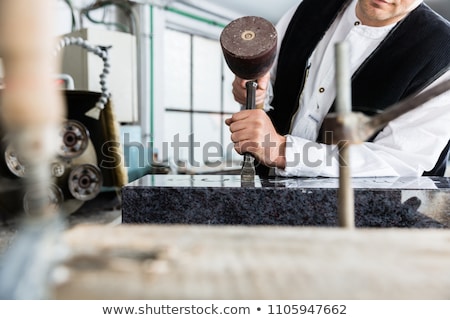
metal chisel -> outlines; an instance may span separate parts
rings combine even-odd
[[[241,180],[244,182],[254,182],[256,172],[254,162],[255,159],[251,153],[245,153],[242,167],[241,172]],[[248,81],[246,84],[247,93],[246,104],[246,110],[250,110],[255,108],[255,98],[256,94],[257,82],[255,81]]]

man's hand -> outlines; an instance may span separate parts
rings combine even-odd
[[[232,92],[236,101],[244,106],[246,103],[246,94],[247,96],[246,87],[246,83],[250,80],[245,80],[236,76],[232,84],[233,89]],[[270,80],[270,72],[269,72],[257,80],[258,86],[256,90],[255,103],[257,105],[264,105],[264,101],[265,101],[268,84]]]
[[[235,150],[240,154],[248,152],[252,154],[258,160],[265,165],[271,167],[276,167],[281,169],[285,169],[285,156],[286,138],[277,133],[270,119],[263,110],[257,109],[255,110],[244,110],[234,114],[231,118],[226,119],[225,123],[229,126],[231,134],[231,140],[233,141]]]

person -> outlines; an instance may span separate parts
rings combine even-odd
[[[328,113],[333,111],[336,95],[335,83],[334,48],[336,43],[346,41],[350,48],[350,66],[352,77],[352,110],[371,115],[378,113],[395,103],[450,79],[450,23],[420,0],[303,0],[284,15],[276,26],[278,34],[277,56],[271,71],[257,80],[256,104],[265,103],[264,109],[238,111],[226,120],[235,150],[239,153],[251,152],[258,161],[257,170],[260,175],[274,174],[282,176],[325,177],[338,177],[339,165],[335,146],[322,144],[320,140],[321,125]],[[415,109],[391,121],[371,139],[361,144],[352,144],[350,150],[350,166],[353,177],[444,175],[448,157],[450,134],[450,92],[447,91]],[[236,77],[232,84],[235,101],[245,105],[246,93],[245,84],[247,80]]]

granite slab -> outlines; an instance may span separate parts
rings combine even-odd
[[[338,178],[288,178],[276,177],[264,179],[256,178],[254,183],[250,185],[242,183],[239,175],[147,175],[122,188],[122,223],[241,225],[290,225],[313,226],[337,226],[337,193],[339,186]],[[355,198],[355,226],[362,227],[448,228],[450,225],[450,179],[441,177],[384,177],[380,178],[353,178],[352,182]]]

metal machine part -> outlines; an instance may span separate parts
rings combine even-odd
[[[53,162],[51,166],[51,172],[53,177],[58,178],[62,177],[66,171],[65,166],[63,163],[59,162]]]
[[[64,159],[72,159],[80,156],[88,149],[89,143],[89,132],[83,124],[74,120],[68,120],[62,125],[60,133],[61,139],[58,149],[58,156]],[[26,166],[20,158],[17,151],[7,137],[4,137],[3,142],[5,147],[4,154],[4,162],[8,171],[16,177],[23,178],[26,173]],[[52,175],[55,177],[59,177],[63,175],[64,171],[64,166],[60,161],[56,161],[51,165]]]
[[[65,47],[72,45],[77,45],[101,58],[103,62],[103,68],[102,72],[99,77],[100,79],[101,95],[99,100],[96,104],[95,107],[88,111],[85,115],[91,118],[98,120],[100,116],[101,111],[104,110],[110,96],[109,89],[107,83],[107,77],[110,72],[110,64],[108,52],[109,48],[101,46],[96,46],[91,44],[87,41],[80,37],[62,37],[56,46],[55,55],[56,55]]]
[[[68,179],[68,188],[72,196],[76,199],[84,201],[91,200],[96,197],[99,193],[102,185],[102,177],[100,169],[97,166],[89,164],[84,164],[74,168],[70,173]]]
[[[23,198],[23,203],[24,213],[28,214],[32,213],[34,209],[38,203],[37,208],[41,205],[48,207],[51,207],[54,211],[58,210],[61,206],[64,200],[63,191],[56,185],[52,183],[46,191],[42,192],[42,190],[28,190],[25,194]],[[38,202],[46,202],[44,204]]]
[[[342,140],[347,140],[353,143],[361,143],[365,141],[385,126],[389,122],[406,113],[422,105],[428,101],[450,90],[450,79],[443,82],[416,95],[408,97],[390,106],[381,113],[373,116],[368,116],[358,112],[345,113],[345,117],[337,113],[331,113],[324,119],[323,128],[324,135],[323,140],[328,144],[335,144]],[[334,135],[327,135],[330,131]]]
[[[100,191],[101,186],[103,182],[103,177],[100,171],[100,185],[97,193],[97,191],[89,197],[81,197],[76,192],[74,197],[70,189],[70,181],[73,170],[81,166],[88,165],[97,168],[97,157],[94,145],[90,139],[88,139],[88,144],[85,151],[80,156],[69,159],[65,159],[61,157],[54,162],[52,164],[51,170],[57,186],[61,188],[64,196],[64,200],[60,211],[66,215],[69,215],[75,212],[88,200],[92,200]],[[75,186],[76,182],[71,184]]]
[[[82,206],[85,201],[92,200],[99,194],[102,184],[103,179],[101,171],[97,167],[97,158],[95,148],[90,138],[89,130],[80,122],[73,120],[68,120],[63,125],[61,131],[61,136],[62,140],[58,159],[53,163],[51,168],[53,177],[56,179],[56,183],[62,190],[64,197],[61,207],[61,211],[65,214],[72,214]]]
[[[338,141],[339,159],[339,179],[338,202],[338,211],[339,225],[344,228],[351,229],[355,228],[354,199],[354,194],[351,183],[350,160],[350,143],[347,141]],[[338,114],[344,117],[351,112],[352,107],[351,94],[350,54],[350,48],[346,42],[342,42],[335,45],[336,77],[336,82],[337,98],[336,96]]]
[[[422,105],[433,98],[438,96],[450,90],[450,80],[445,81],[416,95],[408,97],[390,106],[382,113],[372,116],[367,116],[361,113],[351,112],[351,77],[349,73],[349,49],[345,42],[336,44],[336,59],[337,110],[337,112],[328,115],[325,119],[322,127],[324,136],[323,141],[328,144],[337,144],[339,149],[339,162],[340,168],[339,177],[340,181],[339,196],[338,198],[340,225],[350,229],[354,227],[354,201],[353,190],[351,184],[349,145],[363,142],[367,140],[391,121],[408,112]]]
[[[4,159],[6,166],[13,175],[19,178],[23,178],[25,176],[26,170],[25,166],[22,161],[21,161],[19,156],[12,144],[8,142],[6,142],[6,148],[4,152]]]
[[[83,124],[78,121],[72,120],[68,120],[62,126],[60,135],[62,140],[58,152],[59,156],[70,159],[77,157],[84,153],[88,146],[89,142],[89,133],[87,129]]]
[[[86,201],[94,199],[99,193],[103,182],[102,172],[97,168],[97,154],[88,129],[80,122],[73,120],[67,120],[60,128],[59,141],[56,146],[58,152],[50,164],[49,170],[53,181],[47,189],[31,189],[25,192],[22,187],[25,182],[28,167],[20,157],[9,137],[5,136],[1,139],[2,147],[2,157],[0,161],[0,178],[4,179],[4,186],[9,188],[2,188],[0,207],[3,211],[0,215],[1,219],[9,220],[24,215],[30,215],[40,206],[58,210],[65,215],[69,215],[77,211]]]

